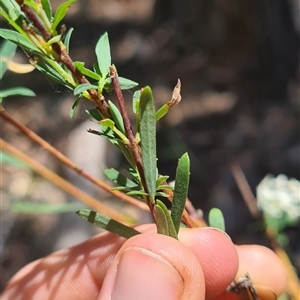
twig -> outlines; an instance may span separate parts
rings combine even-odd
[[[124,123],[125,130],[129,141],[129,146],[132,153],[139,173],[141,180],[142,185],[146,193],[148,193],[148,190],[145,178],[144,171],[142,163],[141,155],[139,147],[136,142],[134,136],[129,118],[126,108],[124,98],[121,89],[116,71],[114,66],[110,66],[110,74],[113,84],[121,114],[123,119]],[[154,217],[156,216],[153,211],[154,207],[148,196],[146,201]]]
[[[11,145],[0,138],[1,149],[13,155],[30,167],[30,168],[50,182],[54,184],[67,193],[89,206],[102,213],[107,215],[112,218],[117,220],[120,222],[131,223],[132,226],[132,222],[131,219],[126,217],[98,201],[98,200],[87,194],[53,172],[40,164],[34,160]]]
[[[75,164],[55,148],[48,143],[32,131],[27,127],[17,121],[13,118],[5,111],[3,107],[0,107],[0,116],[26,135],[32,140],[38,144],[42,147],[62,163],[69,168],[73,170],[86,179],[107,192],[116,197],[124,201],[142,209],[147,210],[149,209],[146,204],[131,197],[119,191],[113,191],[111,187],[107,184],[98,179],[86,172]]]
[[[230,164],[230,166],[231,170],[236,182],[239,189],[248,208],[252,216],[256,217],[259,215],[259,211],[257,207],[256,200],[253,194],[245,176],[240,166],[237,162],[233,161]]]
[[[86,83],[90,83],[88,79],[77,69],[73,61],[67,52],[65,46],[63,47],[57,42],[50,45],[56,54],[55,60],[64,64],[70,71],[80,84]],[[16,0],[21,9],[34,26],[41,34],[45,41],[48,42],[52,38],[52,34],[51,34],[31,7],[24,3],[24,0]],[[100,113],[103,117],[110,117],[110,113],[109,108],[103,96],[104,95],[98,95],[98,92],[94,89],[87,90],[90,96],[92,101],[96,104],[98,109]],[[30,33],[26,30],[27,34]]]

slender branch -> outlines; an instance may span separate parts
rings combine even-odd
[[[130,219],[101,203],[101,202],[87,194],[53,172],[37,162],[14,147],[0,138],[1,149],[8,153],[13,155],[30,167],[30,168],[50,182],[54,184],[67,193],[89,206],[107,215],[112,218],[117,220],[121,222],[130,223]]]
[[[239,164],[235,161],[234,161],[230,163],[230,167],[238,187],[249,210],[252,215],[252,216],[256,217],[260,214],[258,209],[256,200],[253,194],[245,176]]]
[[[53,50],[56,55],[54,55],[57,62],[61,62],[69,69],[72,74],[77,80],[80,84],[86,83],[90,83],[86,77],[78,71],[74,64],[74,63],[66,51],[65,47],[60,45],[62,43],[53,43],[51,46]],[[52,38],[52,34],[42,22],[35,12],[33,11],[31,7],[24,3],[24,0],[16,0],[20,7],[20,8],[38,31],[39,31],[46,42],[47,42]],[[103,117],[110,117],[109,108],[103,96],[98,94],[98,92],[94,89],[90,89],[86,92],[88,92],[90,96],[92,101],[96,104],[99,111]]]
[[[27,136],[42,147],[62,163],[69,168],[73,170],[86,179],[107,192],[116,197],[126,202],[136,206],[144,210],[149,210],[148,206],[144,203],[133,198],[119,191],[113,191],[111,187],[105,183],[86,172],[75,164],[69,159],[56,149],[32,131],[27,127],[17,121],[13,118],[5,111],[3,107],[0,107],[0,116]]]
[[[34,25],[38,30],[46,41],[48,41],[52,38],[51,34],[44,25],[40,19],[36,14],[31,8],[31,7],[26,4],[25,4],[23,0],[16,0],[16,1],[19,5],[21,10],[24,12],[27,17]]]
[[[129,142],[129,146],[132,153],[139,173],[141,180],[142,185],[146,193],[148,193],[148,190],[145,178],[143,166],[141,156],[140,149],[135,140],[130,121],[126,108],[124,99],[123,95],[118,78],[115,67],[110,65],[110,75],[112,80],[118,103],[123,120],[125,129]],[[156,216],[153,211],[154,205],[150,200],[148,196],[146,201],[154,217]]]

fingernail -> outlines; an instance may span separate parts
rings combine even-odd
[[[162,299],[167,300],[180,299],[184,289],[183,279],[173,265],[160,256],[146,249],[137,247],[130,247],[132,248],[125,249],[119,260],[117,268],[115,280],[112,291],[111,298],[113,300],[126,300],[143,299],[152,300]]]

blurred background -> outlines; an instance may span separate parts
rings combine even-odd
[[[220,207],[225,215],[226,229],[236,243],[257,243],[268,245],[258,221],[251,216],[232,174],[231,163],[236,163],[241,167],[254,194],[257,186],[267,174],[284,175],[300,180],[300,135],[299,117],[300,109],[299,46],[300,24],[298,0],[182,0],[78,0],[70,9],[64,22],[67,28],[74,27],[70,45],[70,54],[74,61],[84,61],[89,68],[96,59],[94,48],[100,35],[107,31],[110,39],[113,63],[117,66],[119,75],[134,80],[142,86],[150,85],[153,89],[157,107],[170,100],[172,91],[179,77],[182,84],[182,102],[158,123],[158,164],[160,172],[174,178],[178,158],[188,150],[191,161],[191,177],[189,197],[195,207],[202,210],[205,217],[211,207]],[[88,238],[98,232],[93,226],[78,218],[73,212],[84,206],[30,171],[4,163],[1,170],[1,273],[1,289],[12,275],[27,263],[59,249],[73,245]],[[70,92],[35,71],[23,76],[8,71],[0,84],[4,87],[27,86],[38,95],[34,98],[14,97],[6,99],[3,106],[12,116],[38,134],[86,170],[99,178],[103,178],[103,169],[111,167],[119,168],[125,164],[120,156],[105,140],[86,132],[87,128],[97,128],[97,124],[91,121],[84,110],[93,106],[83,101],[72,121],[69,116],[69,111],[75,99]],[[107,194],[87,183],[77,175],[66,169],[39,147],[1,119],[1,134],[4,139],[92,195],[107,203],[112,201]],[[74,209],[68,213],[52,214],[27,214],[11,205],[24,200],[40,203],[74,203]],[[299,223],[286,229],[285,233],[289,240],[288,249],[294,264],[299,269],[300,246]],[[150,222],[150,216],[118,202],[115,207],[120,211],[129,214],[141,222]],[[128,91],[124,93],[130,111],[133,91]],[[26,56],[19,50],[15,60],[26,63]],[[53,0],[53,9],[57,8],[63,1]]]

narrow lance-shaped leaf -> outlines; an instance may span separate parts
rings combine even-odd
[[[96,212],[88,209],[83,209],[76,212],[82,218],[95,225],[96,226],[109,231],[125,238],[129,238],[138,234],[140,234],[140,232],[119,222],[99,213]]]
[[[177,233],[178,233],[180,225],[181,219],[184,209],[186,201],[187,194],[188,192],[190,172],[190,161],[187,153],[185,153],[179,160],[176,172],[174,191],[172,206],[171,212],[171,216]]]
[[[0,37],[2,37],[2,38],[10,41],[16,44],[22,48],[24,48],[27,50],[32,51],[37,53],[41,53],[41,51],[32,43],[22,35],[17,32],[14,31],[9,29],[2,29],[1,27],[0,33]]]
[[[67,53],[69,53],[69,46],[72,33],[74,29],[75,28],[70,28],[65,35],[64,41],[64,45],[65,43]]]
[[[83,83],[85,84],[81,84],[76,87],[73,92],[74,95],[77,95],[89,89],[96,89],[97,87],[98,86],[88,83]]]
[[[13,202],[11,206],[12,211],[33,214],[56,214],[70,212],[74,212],[74,210],[80,209],[84,206],[83,205],[82,203],[43,203],[23,202]]]
[[[140,123],[141,148],[142,156],[142,160],[145,177],[149,195],[153,200],[155,195],[156,189],[156,131],[155,110],[154,101],[151,88],[148,86],[143,89],[140,98],[140,114],[141,118]]]
[[[72,120],[74,116],[79,103],[82,98],[80,97],[78,97],[73,104],[69,112],[69,115]]]
[[[169,212],[165,205],[162,201],[158,200],[156,200],[155,209],[156,222],[157,228],[157,233],[162,234],[178,239],[177,233],[174,227],[174,225]]]
[[[225,231],[225,222],[223,214],[221,210],[217,208],[213,208],[209,211],[208,222],[210,227],[214,227],[222,230]]]
[[[104,78],[108,75],[109,71],[109,66],[111,65],[111,61],[110,46],[107,32],[105,32],[100,38],[98,42],[97,43],[95,51],[96,53],[98,64],[99,69],[103,78]]]
[[[23,87],[14,87],[16,88],[12,88],[0,91],[0,99],[6,98],[7,97],[16,95],[27,96],[31,96],[31,97],[35,96],[35,93],[31,90],[27,88]]]
[[[51,29],[52,31],[56,30],[57,27],[60,22],[65,16],[69,8],[73,3],[77,1],[78,0],[68,0],[59,6],[55,14],[52,24]]]
[[[99,75],[96,73],[84,67],[84,62],[74,62],[74,64],[76,67],[82,74],[87,76],[93,79],[98,80],[100,79],[100,75]]]
[[[108,178],[115,183],[120,186],[125,187],[128,189],[135,189],[139,187],[137,184],[130,179],[126,177],[115,169],[108,169],[104,170],[104,175]]]
[[[52,9],[51,4],[49,0],[41,0],[42,6],[46,14],[46,15],[50,22],[51,22],[52,16]]]
[[[121,114],[117,107],[114,103],[109,100],[108,99],[108,104],[110,112],[115,123],[117,128],[124,134],[125,134],[125,129],[123,119]]]

